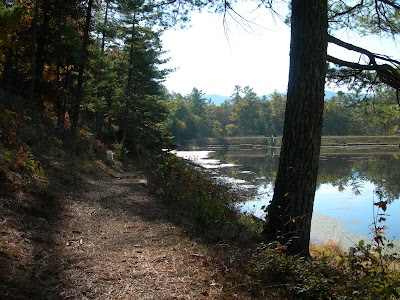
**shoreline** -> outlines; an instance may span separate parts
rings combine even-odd
[[[251,150],[280,149],[282,137],[280,136],[275,137],[261,136],[244,136],[241,137],[206,138],[187,140],[177,145],[180,151],[181,150]],[[353,148],[351,147],[372,148],[381,147],[396,148],[400,148],[400,136],[322,136],[321,144],[321,148]]]

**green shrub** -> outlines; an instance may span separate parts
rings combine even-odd
[[[122,143],[115,143],[111,146],[113,146],[113,148],[116,158],[120,160],[121,159],[123,159],[127,155],[129,151],[126,149]]]
[[[229,216],[234,213],[232,204],[234,195],[228,191],[228,188],[217,184],[200,171],[196,170],[194,166],[189,165],[186,161],[173,155],[160,155],[150,175],[151,187],[154,193],[170,205],[174,207],[191,220],[195,220],[196,230],[204,233],[211,230],[221,230],[226,227],[230,220]]]
[[[44,173],[41,163],[33,159],[29,151],[25,147],[21,145],[23,142],[20,137],[22,131],[26,126],[27,117],[23,117],[16,113],[7,109],[0,113],[0,171],[4,177],[8,170],[33,177],[38,176],[36,177],[44,178]]]
[[[278,243],[272,243],[268,245],[262,245],[253,252],[251,259],[249,259],[247,266],[250,274],[262,284],[273,287],[277,287],[286,292],[287,296],[302,299],[331,299],[334,294],[334,278],[331,278],[332,271],[326,260],[317,261],[296,256],[287,255],[285,247]]]

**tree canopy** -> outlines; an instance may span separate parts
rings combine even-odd
[[[3,93],[29,98],[30,103],[26,107],[35,118],[44,113],[48,115],[67,140],[76,134],[78,127],[86,126],[97,135],[106,135],[122,144],[129,143],[132,149],[140,149],[145,144],[156,148],[168,142],[169,137],[163,125],[166,115],[166,110],[162,102],[165,89],[162,84],[170,70],[161,68],[166,61],[160,38],[165,29],[184,24],[188,19],[187,11],[205,6],[206,1],[139,1],[129,0],[111,1],[70,1],[66,2],[25,0],[26,1],[0,1],[0,79]]]

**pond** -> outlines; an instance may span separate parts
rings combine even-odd
[[[312,221],[311,242],[318,243],[330,240],[334,240],[340,243],[346,248],[355,245],[360,240],[370,241],[373,237],[370,233],[377,207],[372,204],[380,199],[389,201],[385,214],[386,220],[382,225],[389,227],[385,231],[387,240],[394,240],[397,245],[400,241],[400,152],[394,151],[390,153],[361,150],[354,152],[343,149],[338,153],[331,153],[324,151],[320,158],[320,168]],[[260,218],[264,218],[263,208],[269,204],[273,195],[273,184],[277,171],[279,159],[275,152],[257,151],[250,151],[227,151],[223,152],[203,151],[179,151],[176,155],[189,159],[202,166],[211,173],[217,181],[228,184],[237,189],[242,189],[248,191],[248,201],[237,205],[242,212],[250,213]]]

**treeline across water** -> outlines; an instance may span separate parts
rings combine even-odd
[[[210,99],[206,98],[204,93],[195,87],[189,95],[171,94],[167,103],[170,113],[166,126],[175,137],[175,141],[179,143],[185,140],[203,138],[213,138],[247,136],[275,136],[282,135],[286,101],[286,95],[276,91],[269,96],[260,97],[249,87],[236,86],[230,98],[218,106],[212,103]],[[399,106],[396,102],[396,93],[390,88],[379,88],[373,96],[369,97],[361,95],[338,92],[336,96],[325,100],[325,106],[323,135],[394,135],[399,132],[400,120],[400,113]]]

